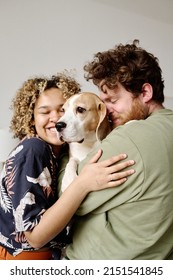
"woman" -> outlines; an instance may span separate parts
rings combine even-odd
[[[62,143],[57,136],[55,125],[62,114],[62,106],[67,98],[80,91],[80,86],[73,78],[65,74],[60,73],[50,78],[42,77],[35,77],[26,81],[18,91],[13,101],[13,116],[11,122],[11,129],[15,137],[19,138],[20,142],[17,146],[11,153],[6,161],[1,177],[0,230],[0,259],[4,260],[15,259],[52,259],[52,251],[54,247],[62,248],[66,242],[66,232],[64,229],[72,217],[83,200],[89,192],[103,189],[122,184],[134,170],[130,170],[116,173],[126,167],[134,164],[134,161],[127,161],[111,166],[118,161],[124,159],[126,155],[120,155],[102,162],[97,162],[101,155],[100,150],[84,168],[80,175],[74,181],[57,201],[56,197],[58,162],[60,156],[67,148],[66,144]],[[113,183],[109,181],[110,176],[117,181]]]

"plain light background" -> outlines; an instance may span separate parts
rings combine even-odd
[[[0,129],[8,128],[11,116],[10,104],[15,93],[25,80],[35,75],[51,75],[56,73],[65,69],[72,70],[76,73],[76,77],[82,86],[82,90],[89,90],[97,93],[97,89],[90,83],[85,81],[83,74],[83,67],[86,62],[91,59],[96,52],[106,50],[113,47],[115,44],[122,43],[132,42],[133,39],[139,39],[142,47],[155,54],[159,59],[165,83],[166,106],[173,108],[172,76],[173,48],[173,20],[172,16],[173,6],[173,0],[62,0],[0,0],[0,94],[1,98],[0,109]]]

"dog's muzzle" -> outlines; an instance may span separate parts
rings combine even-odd
[[[77,140],[72,139],[74,140],[72,141],[67,140],[69,141],[66,140],[68,139],[64,139],[63,134],[62,130],[63,131],[66,127],[68,125],[64,122],[60,122],[62,121],[58,122],[57,122],[55,126],[55,127],[59,133],[60,137],[60,140],[63,141],[67,141],[68,143],[72,142],[83,143],[84,139],[85,138],[83,138],[79,140],[75,139]]]

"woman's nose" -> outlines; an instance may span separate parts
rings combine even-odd
[[[59,120],[62,115],[60,112],[55,112],[51,114],[49,120],[51,121],[49,122],[54,122],[55,123]]]

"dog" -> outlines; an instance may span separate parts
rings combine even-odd
[[[67,188],[77,175],[77,167],[78,163],[86,157],[88,153],[98,145],[102,139],[106,137],[110,131],[110,124],[106,115],[107,112],[105,104],[102,101],[95,93],[89,92],[81,92],[72,96],[67,100],[63,106],[64,114],[59,120],[56,124],[57,134],[60,140],[69,143],[69,161],[66,166],[64,175],[62,180],[62,184],[61,188],[62,192]]]

